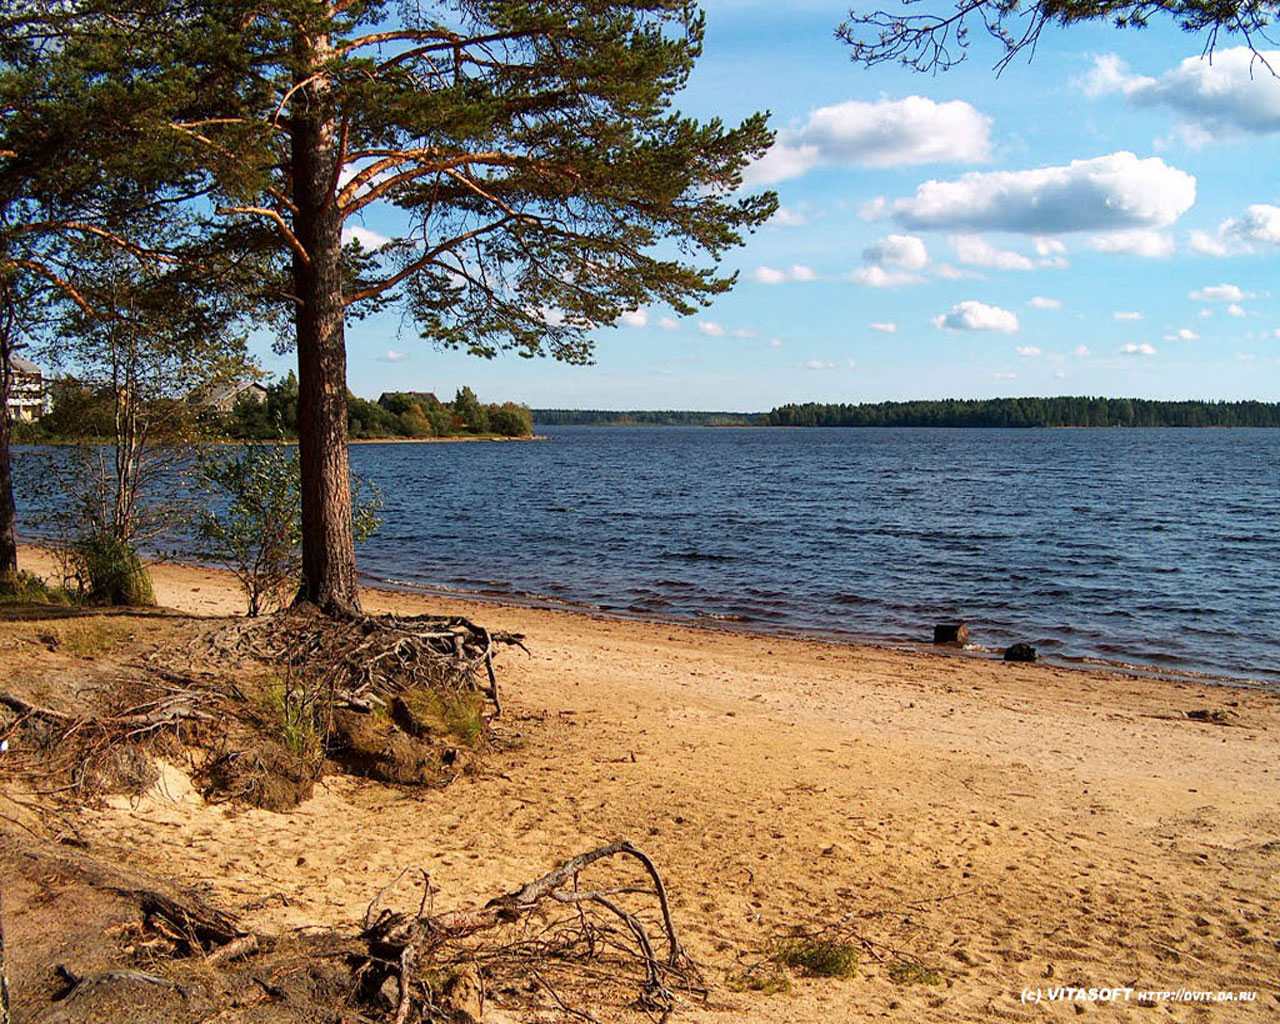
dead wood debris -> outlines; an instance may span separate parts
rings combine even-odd
[[[432,992],[418,977],[423,965],[481,967],[486,973],[499,975],[517,968],[536,980],[561,1010],[588,1021],[595,1018],[571,1006],[551,985],[546,976],[555,970],[579,973],[595,985],[620,982],[630,968],[639,968],[640,1007],[665,1019],[677,1005],[676,989],[700,995],[707,994],[696,966],[684,951],[677,936],[663,879],[651,859],[628,841],[616,841],[576,856],[511,893],[491,899],[482,909],[432,913],[429,907],[432,896],[429,877],[420,871],[424,891],[416,914],[396,913],[382,906],[389,892],[414,870],[407,870],[374,897],[365,914],[363,939],[368,945],[370,982],[375,989],[391,977],[398,985],[395,1024],[404,1024],[419,1008],[428,1020],[433,1009]],[[592,865],[611,858],[625,858],[639,864],[647,885],[630,881],[601,888],[582,888],[579,876]],[[566,907],[571,913],[531,934],[527,926],[545,902]],[[650,897],[657,902],[657,922],[623,904],[626,896]],[[467,941],[506,926],[526,925],[524,933],[497,943]],[[607,960],[605,972],[591,966]]]

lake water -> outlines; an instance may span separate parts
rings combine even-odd
[[[935,621],[957,618],[968,622],[974,642],[993,647],[1027,640],[1053,661],[1090,660],[1280,683],[1275,617],[1280,596],[1280,430],[848,430],[569,427],[551,429],[545,443],[354,446],[353,467],[381,487],[387,501],[384,528],[360,551],[361,570],[377,580],[486,597],[644,617],[728,624],[738,628],[905,642],[929,639]]]

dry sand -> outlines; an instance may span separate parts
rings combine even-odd
[[[659,862],[675,900],[677,926],[715,985],[711,1008],[681,1007],[675,1020],[790,1022],[1099,1019],[1217,1020],[1280,1019],[1280,701],[1275,693],[998,662],[985,658],[771,638],[368,591],[366,610],[457,612],[528,636],[529,654],[508,650],[498,664],[508,709],[496,726],[501,749],[486,773],[416,796],[348,778],[330,777],[312,800],[285,815],[205,803],[175,768],[152,795],[84,813],[83,829],[96,845],[192,883],[212,883],[224,904],[262,930],[356,922],[373,893],[407,865],[426,867],[438,891],[437,910],[473,905],[520,885],[566,857],[613,838],[631,838]],[[858,978],[798,980],[792,994],[733,993],[722,979],[789,926],[843,922],[867,941]],[[1258,991],[1256,1004],[1206,1007],[1164,1001],[1155,1008],[1097,1003],[1023,1005],[1020,993],[1059,986]],[[158,565],[153,572],[160,602],[201,615],[239,612],[241,600],[229,575],[205,569]],[[896,984],[887,974],[894,955],[916,958],[942,975],[942,985]],[[1230,726],[1187,720],[1192,709],[1226,710]],[[28,569],[48,565],[41,552],[22,551]]]

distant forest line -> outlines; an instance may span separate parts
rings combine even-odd
[[[694,411],[624,411],[545,409],[531,410],[535,425],[586,425],[863,427],[1017,428],[1126,427],[1280,427],[1280,402],[1180,400],[1176,401],[1078,396],[1046,398],[956,399],[854,404],[803,403],[779,406],[767,413],[741,413]]]

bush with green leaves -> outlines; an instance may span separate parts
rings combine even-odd
[[[150,575],[134,547],[126,541],[108,531],[94,530],[75,541],[66,552],[69,569],[79,585],[82,596],[92,603],[122,606],[152,606],[157,603]]]
[[[299,581],[301,564],[300,466],[296,447],[270,444],[248,444],[233,455],[209,462],[200,475],[211,498],[223,498],[227,504],[219,510],[207,509],[199,514],[196,524],[201,556],[223,565],[235,575],[247,595],[247,614],[255,618],[270,606],[281,606]],[[368,539],[380,526],[381,495],[371,486],[353,477],[352,492],[354,530],[357,540]]]

